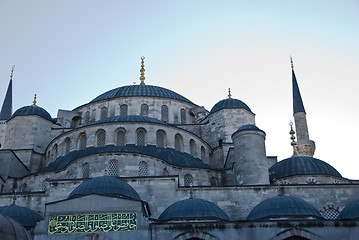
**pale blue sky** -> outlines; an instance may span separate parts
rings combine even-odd
[[[359,102],[357,70],[359,66],[359,0],[281,1],[183,1],[57,0],[0,0],[0,98],[2,102],[6,90],[12,65],[16,65],[13,86],[14,110],[32,103],[34,93],[38,93],[38,105],[48,110],[52,117],[56,117],[58,109],[71,109],[88,102],[105,91],[139,81],[140,56],[146,56],[146,83],[171,89],[209,110],[217,102],[227,97],[227,89],[231,87],[233,97],[244,101],[256,115],[256,124],[267,133],[267,155],[277,155],[280,160],[290,156],[292,152],[289,136],[289,122],[292,117],[290,54],[293,55],[296,73],[307,114],[310,136],[317,144],[316,157],[330,163],[345,177],[358,179],[359,158],[356,151],[359,132]]]

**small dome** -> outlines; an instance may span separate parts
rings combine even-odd
[[[33,228],[36,226],[37,222],[43,220],[43,218],[39,214],[32,210],[28,208],[13,204],[9,206],[4,206],[0,207],[0,214],[7,216],[13,219],[19,223],[26,228]]]
[[[171,205],[159,216],[158,220],[162,221],[177,220],[195,220],[199,219],[204,220],[222,220],[229,221],[229,218],[225,212],[215,204],[211,202],[205,200],[199,199],[192,198],[179,201]]]
[[[127,115],[125,116],[114,116],[110,117],[94,122],[93,124],[109,123],[122,122],[143,122],[150,123],[163,124],[167,125],[167,123],[157,119],[145,116],[135,115]]]
[[[0,214],[0,239],[13,239],[30,240],[32,239],[30,235],[26,230],[25,228],[15,221],[9,217]]]
[[[275,164],[268,170],[270,174],[270,179],[278,179],[291,176],[300,175],[322,175],[338,177],[342,177],[337,170],[327,163],[318,159],[312,157],[304,156],[293,156],[293,157],[285,159]]]
[[[100,95],[91,101],[90,103],[105,100],[116,98],[127,97],[150,97],[167,98],[181,101],[193,104],[191,101],[186,98],[175,92],[161,87],[149,85],[128,85],[130,86],[125,86],[110,90]]]
[[[253,209],[248,215],[247,220],[256,220],[272,218],[289,217],[310,217],[321,218],[321,214],[309,203],[301,199],[295,197],[287,196],[275,196],[277,197],[270,198],[260,203],[256,206]]]
[[[251,112],[251,109],[243,102],[237,99],[229,98],[227,99],[221,100],[221,101],[214,105],[210,112],[211,113],[213,113],[223,109],[244,109],[250,112]]]
[[[21,116],[36,115],[41,117],[47,120],[52,121],[51,115],[44,109],[38,106],[30,105],[32,106],[25,106],[15,111],[11,118],[11,119],[17,116]]]
[[[346,219],[350,220],[359,219],[359,199],[358,199],[356,200],[355,200],[346,205],[346,206],[340,213],[338,218],[341,219]]]
[[[81,197],[83,196],[90,195],[94,194],[95,195],[107,196],[120,198],[124,198],[133,200],[137,200],[141,201],[141,199],[137,192],[128,184],[119,178],[117,177],[106,176],[102,176],[85,181],[73,190],[68,197],[68,199]]]

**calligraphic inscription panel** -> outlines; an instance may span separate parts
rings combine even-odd
[[[108,232],[133,231],[137,229],[137,212],[131,212],[129,213],[105,213],[89,214],[67,215],[55,215],[49,217],[49,221],[48,234],[66,234],[85,233]]]

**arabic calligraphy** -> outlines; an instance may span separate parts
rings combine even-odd
[[[86,233],[107,232],[111,231],[115,232],[122,231],[135,231],[137,228],[137,212],[131,212],[129,213],[110,213],[88,214],[66,215],[54,215],[49,217],[49,221],[48,234],[65,234]]]

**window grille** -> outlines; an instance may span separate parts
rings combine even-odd
[[[149,114],[149,106],[146,104],[142,104],[141,107],[141,111],[140,115],[143,116],[148,116]]]
[[[183,139],[181,135],[180,134],[176,134],[175,137],[175,150],[178,151],[182,151],[183,149]]]
[[[82,178],[89,178],[89,165],[90,164],[86,163],[82,165]]]
[[[215,177],[211,177],[210,180],[210,186],[218,186],[218,181]]]
[[[108,176],[118,176],[118,161],[116,160],[112,160],[109,162],[108,169]]]
[[[146,144],[146,133],[144,129],[138,129],[136,133],[136,141],[138,146],[145,146]]]
[[[202,161],[204,161],[206,157],[206,152],[204,147],[202,145],[201,150],[201,157]]]
[[[190,154],[195,157],[197,156],[197,152],[196,145],[195,141],[192,139],[190,141]]]
[[[184,124],[186,123],[186,110],[185,109],[181,109],[181,114],[180,112],[181,116],[181,123]]]
[[[120,116],[124,116],[128,115],[128,106],[125,104],[124,104],[120,106]]]
[[[165,146],[165,135],[164,131],[159,130],[158,132],[157,130],[156,137],[156,143],[157,147],[159,147],[164,148]]]
[[[165,168],[163,170],[163,176],[168,176],[169,174],[168,170]]]
[[[187,173],[184,177],[184,185],[186,186],[190,186],[192,184],[193,186],[193,179],[192,175],[188,174]]]
[[[148,176],[148,164],[146,162],[142,161],[139,163],[139,176]]]
[[[101,117],[99,118],[104,119],[108,117],[108,108],[107,107],[103,107],[102,109],[101,107]]]
[[[43,191],[46,191],[48,187],[48,183],[47,180],[44,180],[42,186]]]
[[[85,120],[85,124],[89,124],[90,120],[90,112],[88,111],[85,113],[84,122]]]
[[[70,150],[70,139],[68,138],[67,137],[64,141],[64,155],[68,154]]]
[[[337,219],[339,215],[339,211],[333,208],[331,208],[327,209],[324,213],[322,213],[323,218],[327,219],[331,219],[332,220]]]
[[[116,145],[119,146],[125,146],[126,142],[126,135],[124,130],[121,130],[117,131]]]
[[[161,108],[161,120],[165,122],[168,122],[168,107],[166,105],[162,105]]]
[[[106,136],[106,135],[105,131],[101,130],[99,130],[96,135],[97,135],[97,147],[101,147],[105,146]]]
[[[82,150],[86,148],[87,142],[87,137],[85,133],[84,133],[80,135],[79,140],[79,150]]]

